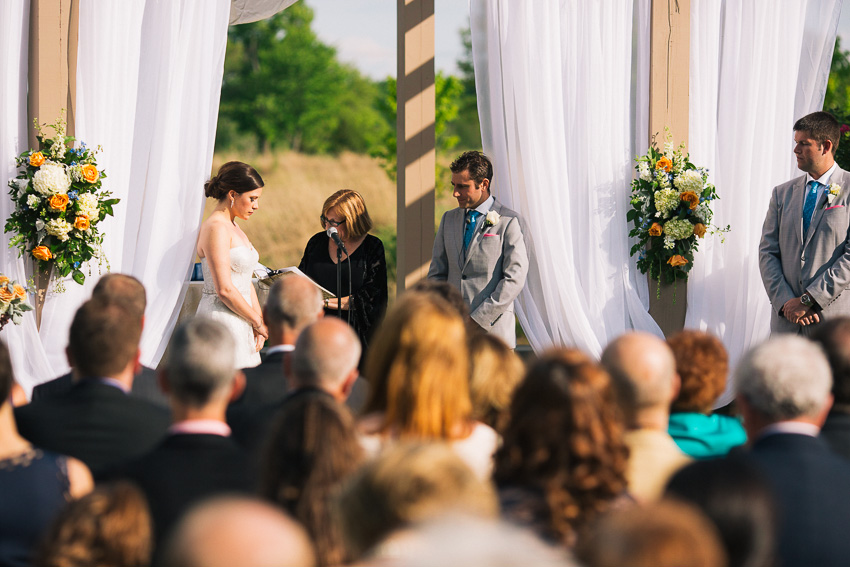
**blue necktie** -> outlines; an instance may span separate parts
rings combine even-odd
[[[466,251],[471,241],[477,224],[477,219],[483,214],[480,212],[475,210],[471,210],[466,212],[466,225],[464,233],[463,250]]]
[[[820,183],[816,181],[812,181],[808,183],[811,185],[811,190],[807,191],[803,211],[803,236],[805,238],[812,219],[812,216],[816,205]]]

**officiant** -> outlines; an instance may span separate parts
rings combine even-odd
[[[354,190],[342,189],[333,194],[325,201],[319,218],[323,231],[312,236],[306,245],[299,269],[321,286],[337,294],[337,297],[324,300],[325,315],[340,316],[351,324],[360,339],[365,353],[374,330],[386,310],[388,300],[386,259],[382,241],[374,235],[368,234],[373,225],[362,196]],[[341,290],[337,293],[337,259],[341,262]]]

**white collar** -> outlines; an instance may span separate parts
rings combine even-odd
[[[474,209],[479,212],[486,216],[486,215],[490,210],[495,200],[493,195],[491,194],[484,202]]]
[[[267,348],[265,352],[266,356],[280,352],[286,353],[289,352],[293,352],[295,348],[294,345],[280,344],[282,345],[275,345]]]
[[[817,437],[820,431],[819,427],[813,424],[796,421],[782,421],[769,425],[762,429],[758,436],[759,439],[772,435],[781,434],[794,434],[805,435],[813,437]]]

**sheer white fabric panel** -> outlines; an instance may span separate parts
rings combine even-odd
[[[474,61],[484,149],[493,159],[496,171],[492,189],[496,197],[523,216],[530,259],[529,281],[518,302],[517,315],[535,351],[553,344],[573,345],[598,356],[610,339],[632,328],[662,334],[638,296],[633,260],[629,260],[628,229],[625,219],[635,149],[632,104],[634,0],[539,2],[515,2],[508,0],[471,0],[471,20]]]
[[[693,0],[691,4],[690,125],[689,149],[694,162],[709,167],[720,197],[715,206],[715,224],[733,226],[724,244],[709,236],[701,245],[689,283],[686,327],[707,330],[723,338],[733,366],[747,349],[768,337],[770,306],[761,281],[758,265],[758,242],[772,187],[799,174],[793,162],[792,125],[797,118],[821,108],[826,85],[841,0],[753,2],[745,0]],[[731,379],[726,392],[718,401],[719,406],[731,400]]]
[[[232,0],[230,11],[229,22],[231,25],[248,23],[266,19],[283,10],[296,2],[298,0]]]
[[[0,190],[0,217],[7,219],[13,209],[6,182],[17,175],[13,157],[27,149],[27,100],[29,0],[4,0],[0,5],[0,84],[5,85],[0,91],[0,158],[2,162],[2,186]],[[27,312],[21,325],[7,324],[0,336],[9,348],[16,378],[28,392],[51,370],[37,333],[34,312]],[[30,275],[33,263],[19,258],[17,248],[11,250],[8,245],[11,234],[3,233],[0,237],[0,272],[24,285]],[[30,293],[29,303],[34,306],[34,295]]]

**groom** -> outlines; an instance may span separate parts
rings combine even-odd
[[[516,345],[513,303],[524,286],[528,267],[528,259],[518,214],[500,204],[489,192],[493,174],[492,162],[482,153],[474,150],[464,153],[451,164],[453,195],[457,200],[459,207],[444,213],[436,236],[428,278],[446,281],[460,290],[465,302],[469,305],[471,318],[485,330],[500,337],[513,349]]]
[[[763,282],[772,305],[771,320],[771,333],[787,332],[808,335],[814,331],[813,326],[827,318],[850,315],[850,292],[845,291],[850,285],[850,174],[839,167],[834,160],[840,137],[840,125],[832,115],[826,112],[816,112],[799,119],[794,125],[795,154],[798,168],[806,174],[774,188],[763,228],[759,251],[759,265]]]

